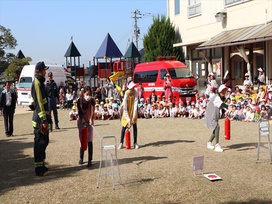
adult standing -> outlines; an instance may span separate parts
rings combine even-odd
[[[45,82],[46,70],[49,68],[42,62],[38,62],[35,68],[37,73],[32,84],[31,93],[34,103],[34,110],[32,120],[32,124],[34,128],[34,136],[35,134],[34,143],[34,156],[35,168],[35,172],[37,176],[45,176],[49,169],[45,166],[44,161],[46,157],[46,152],[45,152],[49,142],[49,138],[48,123],[50,119],[49,110],[48,100],[44,83]]]
[[[52,110],[53,112],[55,124],[55,128],[58,129],[59,129],[59,124],[57,108],[57,100],[59,100],[59,96],[58,89],[56,82],[53,79],[53,74],[54,73],[50,72],[48,74],[48,79],[46,83],[46,92],[48,97],[49,107],[50,115],[52,114]],[[52,131],[52,127],[51,125],[51,129]]]
[[[260,67],[259,69],[258,67],[259,75],[257,80],[258,88],[258,90],[260,86],[265,85],[265,79],[264,70]]]
[[[164,85],[165,95],[165,99],[167,102],[171,102],[173,93],[172,92],[172,83],[170,79],[170,75],[168,74],[166,74],[165,79]]]
[[[214,92],[215,94],[218,87],[218,85],[215,79],[214,73],[209,73],[208,77],[209,75],[209,77],[207,81],[207,86],[205,94],[206,92],[206,98],[209,98],[211,94],[212,96]]]
[[[138,88],[137,86],[138,100],[139,102],[142,97],[144,100],[144,87],[142,86],[142,82],[140,82]]]
[[[139,148],[139,145],[137,143],[137,129],[138,107],[138,96],[137,92],[134,87],[135,87],[136,84],[132,81],[128,84],[128,89],[125,93],[123,103],[123,112],[121,118],[121,123],[122,127],[121,134],[121,138],[120,143],[118,149],[122,149],[123,147],[124,138],[125,134],[126,128],[131,128],[129,127],[133,126],[134,146],[135,150]]]
[[[105,87],[107,92],[107,98],[113,97],[114,83],[108,78],[107,78]]]
[[[5,134],[8,138],[9,137],[13,135],[13,121],[16,105],[17,97],[16,92],[12,89],[11,88],[11,82],[7,81],[5,84],[5,89],[1,92],[0,105],[0,111],[3,115],[4,118]]]
[[[228,105],[227,105],[223,102],[225,97],[225,94],[227,90],[227,88],[225,85],[221,85],[218,90],[218,93],[211,97],[206,109],[205,119],[205,123],[206,127],[213,130],[211,137],[207,144],[207,148],[212,149],[213,149],[217,152],[223,152],[223,150],[220,145],[219,142],[219,135],[220,127],[218,121],[220,117],[220,109],[227,108],[228,108]],[[214,147],[212,144],[212,143],[215,138],[216,143]]]
[[[79,133],[79,139],[81,144],[82,142],[82,132],[83,128],[88,128],[88,163],[87,167],[91,167],[92,163],[93,153],[93,133],[94,117],[94,113],[95,101],[91,96],[92,92],[90,86],[85,86],[83,93],[84,91],[82,98],[81,96],[77,102],[78,115],[79,115],[77,122],[77,125]],[[79,164],[83,164],[84,151],[81,146],[80,149],[80,157]]]

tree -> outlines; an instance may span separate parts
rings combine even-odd
[[[151,61],[155,61],[158,56],[176,56],[178,60],[179,59],[181,58],[180,55],[180,49],[178,48],[174,48],[173,45],[174,44],[178,42],[177,38],[178,34],[175,32],[175,28],[172,23],[171,24],[169,17],[167,20],[165,16],[158,16],[157,18],[153,18],[153,23],[149,29],[148,32],[144,37],[143,43],[144,47],[145,54],[144,55],[144,61],[146,62]]]
[[[29,62],[33,60],[29,57],[25,57],[27,58],[19,59],[21,58],[16,58],[10,63],[8,67],[4,72],[2,77],[7,79],[9,80],[18,79],[19,74],[21,73],[22,69],[24,66],[25,65],[29,65]]]
[[[0,25],[0,73],[1,73],[8,67],[9,63],[12,59],[12,56],[14,59],[14,54],[10,53],[8,53],[6,54],[5,50],[8,49],[14,49],[17,45],[17,40],[15,39],[11,33],[10,29],[6,29],[5,27]]]

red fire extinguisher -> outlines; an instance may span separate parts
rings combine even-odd
[[[227,118],[225,120],[225,140],[230,140],[230,120],[231,119]]]
[[[88,140],[88,128],[87,127],[83,127],[82,132],[81,147],[82,150],[85,151],[87,150]]]
[[[130,133],[130,131],[129,129],[131,128],[127,128],[125,132],[125,137],[126,145],[126,149],[131,149]]]

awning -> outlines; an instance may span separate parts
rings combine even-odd
[[[197,47],[198,50],[205,49],[215,48],[220,47],[224,47],[236,45],[246,44],[265,41],[272,40],[272,23],[267,23],[269,24],[264,24],[242,28],[226,31],[221,32],[210,40],[203,43]]]

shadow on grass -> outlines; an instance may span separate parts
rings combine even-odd
[[[118,159],[118,163],[120,167],[121,165],[135,162],[137,166],[138,165],[139,165],[145,162],[149,161],[162,159],[166,159],[168,157],[163,157],[147,156],[143,156],[139,157],[127,158]],[[93,164],[91,168],[92,169],[97,169],[95,168],[99,169],[100,161],[95,161],[97,162],[93,162]],[[103,160],[102,167],[103,169],[104,167],[104,162]],[[85,163],[87,164],[86,161]]]
[[[65,165],[53,166],[53,171],[46,177],[36,177],[34,169],[34,160],[33,155],[30,156],[23,153],[25,149],[33,148],[33,142],[25,142],[26,138],[21,138],[17,140],[12,139],[0,140],[0,196],[6,192],[22,186],[32,185],[36,183],[47,182],[65,177],[68,177],[77,172],[86,169],[86,166],[67,166]]]
[[[224,202],[221,204],[250,204],[248,203],[253,204],[272,204],[272,201],[271,200],[255,199],[250,199],[252,200],[244,201],[236,201]]]
[[[226,147],[225,151],[226,149],[226,151],[232,149],[237,149],[237,151],[243,151],[255,149],[257,148],[257,142],[255,143],[245,143],[235,144],[227,146]],[[267,146],[267,142],[261,142],[260,147],[263,148],[267,148],[265,149],[269,148]]]
[[[164,141],[159,141],[146,144],[142,145],[141,144],[141,148],[152,146],[156,147],[164,145],[168,145],[176,143],[192,143],[196,141],[193,140],[168,140]]]

